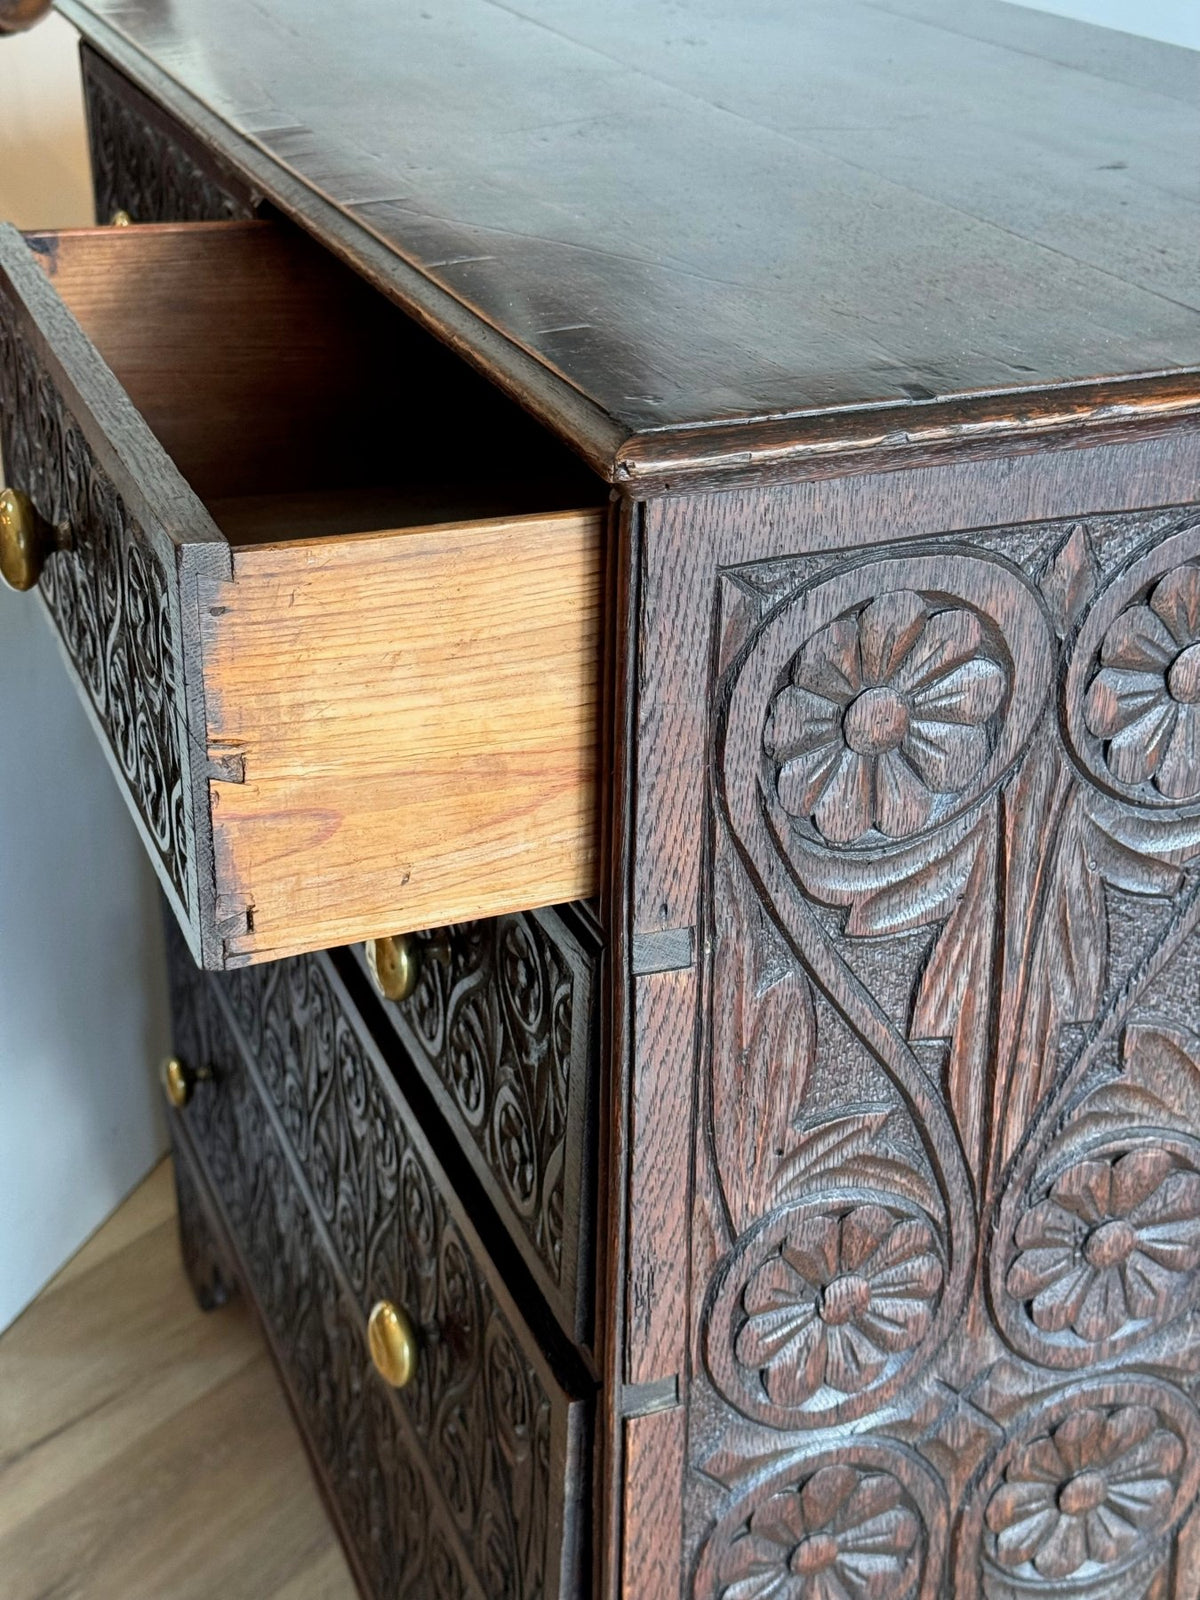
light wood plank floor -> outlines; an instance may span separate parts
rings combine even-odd
[[[353,1600],[355,1588],[324,1511],[265,1347],[246,1309],[238,1303],[206,1316],[197,1309],[179,1263],[170,1163],[164,1163],[107,1222],[0,1340],[0,1600]]]

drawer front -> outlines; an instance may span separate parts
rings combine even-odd
[[[380,1000],[381,1012],[431,1091],[565,1330],[582,1344],[591,1342],[594,1107],[599,946],[594,926],[580,908],[513,915],[415,935],[418,964],[415,990],[405,1001]],[[364,946],[354,950],[361,969],[371,975]]]
[[[252,1291],[271,1327],[312,1442],[377,1594],[425,1594],[430,1572],[444,1571],[435,1593],[501,1600],[551,1600],[577,1593],[584,1472],[585,1402],[567,1396],[520,1318],[401,1098],[360,1040],[357,1020],[325,958],[302,958],[243,975],[240,999],[265,980],[254,1054],[218,989],[230,982],[203,978],[178,948],[172,955],[173,1000],[179,1053],[213,1068],[214,1081],[200,1084],[179,1122],[197,1149],[242,1255]],[[366,1354],[365,1312],[384,1297],[404,1306],[417,1329],[421,1352],[408,1387],[392,1391],[375,1373]]]
[[[173,120],[84,43],[80,51],[97,221],[107,223],[120,211],[136,222],[211,221],[252,216],[255,201],[245,181],[203,148]]]
[[[194,921],[198,892],[197,854],[192,822],[192,755],[186,738],[181,669],[182,624],[174,544],[144,503],[131,503],[116,482],[100,438],[86,433],[76,414],[87,409],[69,404],[79,363],[89,364],[86,343],[74,328],[59,324],[57,349],[52,349],[25,307],[30,300],[54,325],[56,308],[37,268],[17,258],[13,265],[23,269],[15,283],[0,270],[0,448],[7,480],[29,494],[43,519],[70,530],[71,548],[51,553],[41,574],[40,589],[94,722],[177,913],[186,924]],[[113,432],[124,431],[119,390],[102,384],[94,402],[114,417]]]

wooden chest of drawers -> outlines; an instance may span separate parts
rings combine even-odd
[[[807,5],[351,4],[335,17],[316,0],[59,0],[82,31],[99,221],[134,225],[0,241],[0,379],[7,570],[36,578],[170,899],[176,1144],[185,1258],[203,1304],[241,1287],[257,1307],[365,1596],[498,1600],[1193,1600],[1200,1533],[1200,490],[1200,329],[1187,150],[1197,130],[1189,59],[987,0],[833,0]]]

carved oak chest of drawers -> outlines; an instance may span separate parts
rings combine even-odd
[[[99,227],[0,239],[0,554],[9,581],[37,587],[164,883],[176,1049],[168,1070],[185,1261],[206,1307],[241,1289],[257,1308],[359,1584],[370,1600],[1195,1600],[1200,1521],[1200,310],[1195,273],[1195,70],[1188,55],[985,0],[587,6],[582,0],[323,6],[315,0],[59,0],[81,31]]]

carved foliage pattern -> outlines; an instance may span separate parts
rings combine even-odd
[[[251,216],[249,209],[226,191],[174,138],[138,109],[137,100],[123,98],[85,51],[84,73],[96,214],[104,224],[123,209],[134,222],[218,221]]]
[[[471,1555],[483,1592],[500,1600],[531,1600],[546,1589],[550,1493],[551,1401],[488,1287],[362,1044],[318,958],[301,958],[232,973],[223,982],[307,1180],[361,1308],[388,1297],[404,1305],[420,1330],[423,1346],[415,1377],[398,1396]],[[361,1334],[356,1334],[346,1358],[363,1367]]]
[[[69,527],[73,548],[49,556],[40,586],[170,880],[185,907],[188,902],[187,844],[176,685],[178,670],[167,573],[156,551],[103,472],[48,374],[19,330],[12,306],[0,295],[0,446],[8,478],[28,493],[49,521]]]
[[[903,1596],[1178,1596],[1174,1544],[1200,1483],[1194,1330],[1200,1314],[1200,1018],[1195,1001],[1200,886],[1200,519],[1186,510],[1043,525],[824,566],[817,557],[724,575],[727,615],[717,724],[708,1154],[721,1216],[700,1334],[709,1397],[698,1401],[701,1482],[720,1486],[695,1584],[698,1599]],[[852,1464],[857,1445],[832,1451],[821,1430],[853,1421],[872,1449],[910,1448],[932,1487],[927,1501],[908,1500]],[[839,1517],[865,1500],[883,1518],[862,1557]]]
[[[405,1039],[427,1061],[450,1095],[463,1127],[499,1183],[512,1214],[555,1283],[562,1283],[568,1122],[573,1066],[587,1048],[589,1001],[582,979],[534,916],[518,914],[424,934],[427,950],[414,995],[399,1008],[412,1029]]]

